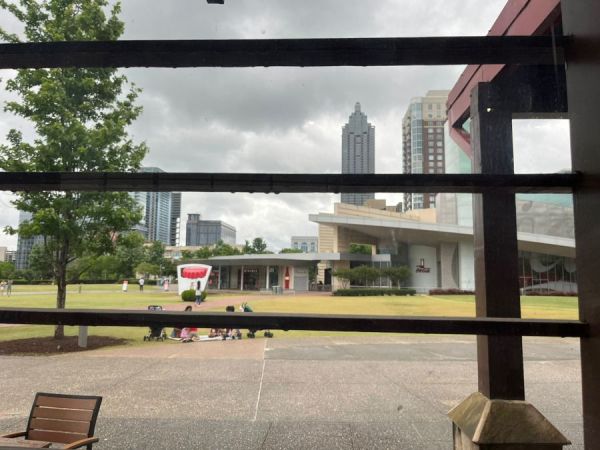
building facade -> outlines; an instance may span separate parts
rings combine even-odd
[[[167,245],[177,245],[179,242],[179,235],[181,208],[181,193],[169,192],[134,192],[130,194],[142,210],[143,218],[133,229],[142,234],[147,241],[159,241]],[[156,167],[143,167],[140,172],[151,173],[165,172],[161,169]]]
[[[12,250],[8,250],[8,248],[3,246],[1,247],[0,248],[0,261],[3,262],[7,262],[14,263],[15,261],[16,255],[16,251]]]
[[[472,225],[444,222],[435,208],[412,210],[404,213],[336,203],[333,213],[321,213],[310,216],[310,220],[319,224],[319,254],[324,255],[347,255],[337,260],[331,258],[322,260],[318,266],[318,280],[326,284],[332,283],[334,290],[340,287],[340,283],[332,275],[337,270],[366,264],[378,267],[397,266],[408,266],[411,270],[410,279],[404,284],[423,293],[435,288],[474,290],[474,254]],[[534,199],[525,197],[517,199],[518,242],[520,271],[520,286],[524,294],[533,291],[546,292],[577,292],[572,209],[562,195],[551,200],[546,196]],[[376,247],[376,254],[365,260],[365,255],[349,255],[351,244],[367,244]]]
[[[318,248],[318,236],[291,236],[291,248],[300,250],[305,253],[309,252],[313,253],[317,252]]]
[[[181,212],[182,193],[172,193],[171,196],[170,228],[170,240],[169,245],[174,246],[180,245]]]
[[[370,124],[367,120],[367,116],[362,112],[360,103],[356,103],[355,110],[349,117],[349,122],[342,127],[342,173],[357,174],[371,174],[375,173],[375,127]],[[341,203],[359,205],[363,205],[366,200],[374,199],[374,193],[341,193]]]
[[[208,246],[213,245],[220,241],[230,245],[235,245],[236,239],[236,228],[222,221],[216,220],[202,220],[200,214],[188,214],[188,218],[186,224],[186,246]]]
[[[446,119],[446,103],[449,91],[443,90],[433,90],[427,92],[425,96],[412,99],[403,119],[402,153],[403,173],[410,174],[440,174],[445,173],[444,126]],[[404,197],[404,210],[435,207],[435,193],[406,193]]]
[[[43,244],[44,240],[43,236],[26,237],[26,238],[19,235],[17,242],[17,249],[15,255],[15,268],[19,270],[29,269],[29,257],[34,246]],[[28,221],[32,218],[32,213],[20,211],[19,216],[19,224]]]

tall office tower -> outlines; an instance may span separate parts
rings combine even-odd
[[[361,112],[361,105],[357,102],[355,106],[355,111],[349,116],[349,122],[342,127],[342,173],[357,174],[371,174],[375,173],[375,128],[371,124],[367,122],[367,115]],[[341,193],[341,203],[352,204],[362,206],[366,200],[374,199],[374,193]]]
[[[444,124],[446,120],[446,103],[449,91],[445,90],[433,90],[427,92],[425,96],[412,99],[409,107],[404,116],[402,125],[403,133],[403,172],[407,174],[445,174],[444,153]],[[405,210],[435,207],[435,193],[405,193],[404,198],[404,206]]]
[[[143,220],[133,228],[138,231],[149,241],[159,241],[167,245],[176,245],[173,240],[177,241],[178,237],[178,226],[181,209],[181,193],[163,192],[135,192],[130,194],[142,208],[143,214]],[[141,172],[150,173],[155,173],[164,172],[162,169],[154,167],[145,167],[140,169]]]
[[[43,244],[44,240],[43,236],[37,236],[25,238],[18,235],[17,248],[15,259],[15,268],[18,270],[29,269],[29,257],[34,246]],[[20,211],[19,214],[19,223],[30,220],[32,217],[32,213]]]
[[[186,246],[204,246],[213,245],[221,240],[225,243],[231,245],[235,245],[236,241],[236,228],[223,222],[216,220],[201,220],[201,214],[188,214],[186,226]]]
[[[171,200],[170,230],[170,245],[174,246],[178,246],[180,242],[180,225],[181,207],[181,203],[182,193],[172,193]]]

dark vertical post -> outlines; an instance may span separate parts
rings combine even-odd
[[[567,66],[566,70],[568,107],[570,121],[572,164],[573,171],[581,171],[584,178],[600,176],[600,128],[598,124],[598,109],[600,105],[600,13],[600,2],[596,0],[562,0],[563,25],[565,34],[572,35],[572,42],[566,50]],[[597,187],[581,187],[574,191],[574,208],[577,272],[580,319],[590,324],[590,336],[581,339],[581,355],[584,433],[585,450],[600,449],[600,191]]]
[[[520,318],[520,295],[518,281],[518,260],[515,195],[510,193],[492,192],[473,195],[476,302],[476,313],[478,317],[499,317]],[[487,174],[514,174],[512,138],[512,114],[499,88],[490,83],[480,83],[472,90],[471,105],[471,138],[473,153],[473,172]],[[524,399],[524,384],[522,340],[521,336],[487,336],[479,335],[477,341],[479,391],[491,399]]]

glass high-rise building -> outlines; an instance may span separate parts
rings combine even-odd
[[[29,269],[29,257],[34,246],[43,244],[44,240],[43,236],[23,237],[19,234],[17,244],[17,249],[15,255],[15,268],[19,270]],[[19,224],[23,222],[28,221],[32,218],[32,214],[28,212],[19,211]]]
[[[349,122],[342,127],[342,173],[355,174],[375,174],[375,127],[368,123],[366,114],[361,111],[361,105],[357,102],[355,106],[355,110],[349,117]],[[374,199],[374,193],[341,193],[341,202],[361,206],[368,200]]]
[[[178,245],[181,208],[181,193],[167,192],[135,192],[130,194],[142,208],[143,216],[142,220],[133,228],[142,234],[147,241],[159,241],[167,245]],[[162,169],[154,167],[145,167],[140,169],[141,172],[151,173],[164,172]]]
[[[188,218],[186,224],[186,246],[206,246],[213,245],[221,240],[225,243],[231,245],[235,245],[236,241],[236,228],[224,222],[217,220],[201,220],[201,214],[188,214]]]
[[[412,99],[409,107],[404,116],[402,125],[403,133],[402,145],[403,165],[403,173],[410,174],[445,174],[444,147],[444,126],[446,119],[446,103],[449,91],[443,90],[433,90],[427,92],[425,96]],[[435,207],[435,193],[405,193],[404,198],[404,210]]]

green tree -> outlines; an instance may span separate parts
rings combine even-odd
[[[252,242],[246,241],[244,247],[242,251],[243,254],[259,254],[270,253],[266,250],[267,248],[267,244],[262,237],[255,237]]]
[[[371,255],[372,253],[372,245],[368,244],[363,244],[351,243],[349,247],[349,253],[354,254],[362,254]]]
[[[381,271],[377,268],[365,265],[362,265],[351,269],[352,274],[351,279],[352,282],[362,282],[366,286],[378,279],[381,275]]]
[[[99,256],[88,255],[78,258],[67,267],[68,278],[72,284],[84,279],[101,280],[113,280],[119,276],[118,270],[120,263],[116,255],[107,254]]]
[[[194,256],[194,252],[189,250],[182,250],[181,253],[181,257],[184,259],[192,259]]]
[[[388,267],[383,269],[382,272],[383,275],[388,277],[393,284],[397,285],[397,287],[401,287],[401,283],[405,281],[409,278],[411,274],[411,269],[407,266],[399,266],[395,267]]]
[[[135,275],[135,267],[144,260],[145,254],[143,244],[144,246],[144,238],[139,232],[129,232],[119,235],[116,241],[115,255],[118,261],[118,275],[124,278],[128,278]]]
[[[333,273],[334,276],[339,279],[341,283],[343,288],[347,288],[353,278],[353,273],[352,269],[347,268],[344,268],[336,270]]]
[[[177,267],[175,263],[171,260],[165,258],[163,261],[162,270],[162,275],[167,276],[176,276],[177,274]]]
[[[262,237],[257,237],[253,239],[252,246],[253,248],[255,253],[260,254],[266,253],[267,248],[267,244]]]
[[[158,241],[153,241],[150,246],[147,246],[145,250],[146,250],[145,261],[149,263],[154,265],[161,266],[164,258],[165,246],[162,242]]]
[[[134,103],[139,91],[134,86],[128,87],[126,78],[110,68],[48,69],[18,70],[15,77],[7,82],[7,89],[21,99],[5,103],[5,110],[30,122],[35,130],[35,137],[28,143],[20,131],[13,129],[8,132],[6,145],[0,145],[0,168],[6,171],[51,172],[114,171],[137,171],[147,150],[144,144],[135,145],[127,134],[127,128],[142,111]],[[32,219],[6,231],[26,237],[41,235],[46,237],[45,248],[52,256],[52,271],[57,287],[57,308],[64,308],[66,303],[67,265],[82,254],[101,254],[111,249],[114,233],[129,229],[142,218],[134,200],[126,193],[52,192],[20,193],[13,203],[19,210],[32,213]],[[24,38],[29,42],[117,40],[125,27],[118,17],[121,6],[117,3],[109,9],[107,0],[48,0],[41,2],[26,0],[0,0],[0,5],[24,25]],[[19,37],[0,30],[0,38],[10,42],[19,42]],[[63,326],[56,326],[55,337],[60,338],[64,335]]]
[[[16,270],[14,275],[16,279],[23,279],[29,282],[33,281],[35,277],[33,271],[30,269],[24,269],[20,270]]]
[[[279,253],[282,254],[303,253],[304,252],[300,249],[296,248],[282,248]]]
[[[228,256],[237,255],[241,252],[236,248],[230,245],[225,243],[220,239],[212,250],[212,256]]]
[[[0,278],[5,279],[9,279],[14,277],[16,271],[15,268],[14,264],[9,262],[0,262]]]
[[[47,280],[53,277],[52,266],[52,254],[50,253],[45,245],[38,244],[33,246],[29,255],[29,268],[33,273],[35,278]]]
[[[206,259],[212,256],[213,252],[211,248],[206,246],[202,247],[195,252],[194,256],[199,259]]]
[[[136,274],[142,274],[147,277],[147,276],[154,275],[158,275],[160,271],[160,266],[158,265],[146,262],[141,262],[143,263],[138,264],[135,269]]]

